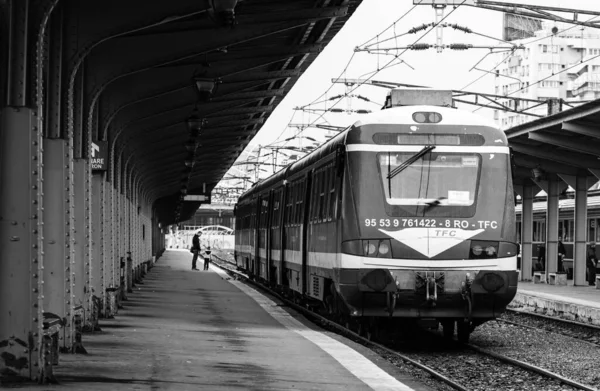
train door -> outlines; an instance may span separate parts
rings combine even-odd
[[[305,184],[303,206],[302,226],[301,237],[301,258],[302,264],[301,271],[301,293],[306,295],[307,289],[307,274],[308,252],[308,232],[309,216],[311,201],[311,194],[313,170],[310,170],[305,177]]]
[[[279,284],[283,286],[289,286],[286,276],[286,269],[285,264],[286,258],[287,242],[286,231],[289,219],[289,206],[290,202],[289,200],[290,194],[289,189],[289,185],[286,181],[283,186],[282,195],[282,202],[281,215],[282,213],[280,232],[281,237],[280,240],[280,264],[278,276],[279,280]]]
[[[251,221],[252,243],[252,257],[253,257],[250,261],[249,270],[251,275],[257,275],[257,267],[259,256],[259,221],[260,203],[261,197],[257,196],[256,200],[255,200],[251,214]]]
[[[270,281],[271,277],[272,250],[272,233],[274,209],[274,191],[270,190],[267,196],[267,202],[265,214],[264,235],[265,233],[265,258],[264,271],[261,271],[261,277],[266,281]]]
[[[268,255],[268,281],[273,285],[277,284],[277,268],[281,259],[281,244],[280,240],[281,222],[281,215],[282,205],[281,201],[282,189],[272,190],[271,201],[271,214],[269,222]]]

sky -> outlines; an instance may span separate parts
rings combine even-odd
[[[416,51],[408,50],[397,59],[393,56],[355,52],[355,47],[363,47],[366,42],[373,44],[371,48],[385,48],[405,46],[418,42],[436,44],[436,31],[429,29],[413,34],[406,34],[411,28],[436,21],[435,10],[429,5],[413,6],[413,0],[364,0],[347,23],[299,79],[292,89],[274,111],[244,152],[255,151],[258,145],[306,145],[311,143],[308,139],[300,137],[286,142],[279,141],[293,136],[300,130],[287,124],[305,124],[320,123],[338,126],[348,126],[360,119],[360,114],[328,113],[320,117],[321,111],[315,114],[293,108],[308,105],[312,102],[322,102],[308,106],[317,109],[330,108],[337,100],[326,99],[347,92],[343,84],[331,84],[331,78],[365,78],[371,76],[373,80],[380,80],[428,86],[440,89],[462,89],[485,73],[471,68],[483,59],[477,68],[490,69],[502,58],[498,55],[485,57],[490,49],[473,49],[458,51],[445,49],[441,54],[434,49]],[[447,17],[444,22],[467,27],[475,33],[487,35],[491,38],[447,28],[443,28],[443,44],[458,43],[486,46],[505,45],[497,41],[502,37],[503,13],[465,6],[454,9],[446,6],[444,13]],[[370,103],[356,98],[339,100],[335,108],[379,110],[384,102],[387,89],[364,85],[352,92],[376,103]],[[511,1],[505,2],[600,11],[600,0],[529,0]],[[488,74],[470,86],[465,90],[493,93],[494,75]],[[311,127],[303,130],[302,135],[317,139],[323,139],[323,130]],[[477,114],[491,116],[490,110],[482,109]],[[247,154],[243,154],[237,162],[248,159]],[[585,20],[590,16],[581,16],[580,20]],[[390,61],[393,66],[385,67]]]

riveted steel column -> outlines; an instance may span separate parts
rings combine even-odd
[[[23,107],[5,107],[0,113],[0,174],[2,181],[0,188],[0,298],[0,345],[0,372],[4,378],[38,379],[41,371],[41,353],[43,293],[42,266],[42,218],[40,209],[42,200],[41,143],[35,112],[31,109]]]
[[[0,36],[0,46],[8,48],[3,63],[8,66],[0,71],[0,84],[6,88],[0,102],[8,104],[0,109],[0,298],[0,382],[11,379],[43,380],[43,275],[43,171],[42,120],[33,109],[26,107],[30,100],[27,94],[30,87],[28,72],[30,68],[29,53],[29,0],[7,1],[0,3],[0,22],[4,36]],[[44,33],[41,29],[36,61],[42,60]]]
[[[94,300],[99,300],[100,303],[105,303],[104,278],[104,260],[102,248],[104,232],[103,221],[103,185],[105,181],[103,172],[97,172],[92,177],[92,206],[91,210],[92,214],[91,228],[92,234],[92,253],[90,277],[90,297]],[[95,327],[96,318],[92,319]],[[97,310],[102,310],[102,308],[97,308]],[[94,308],[93,302],[91,308]],[[102,304],[101,307],[105,306]]]
[[[526,184],[523,186],[522,209],[521,240],[521,281],[530,281],[532,278],[532,266],[533,250],[532,246],[533,238],[533,208],[534,186],[531,184]]]
[[[87,242],[86,235],[86,178],[86,161],[82,159],[76,159],[74,162],[74,209],[75,219],[74,248],[75,264],[74,273],[75,271],[74,284],[75,305],[82,306],[87,312],[87,293],[88,291],[86,270],[87,266],[85,246]]]
[[[587,213],[587,192],[588,188],[587,183],[587,177],[583,176],[577,176],[575,190],[575,219],[574,223],[575,229],[575,238],[573,270],[573,275],[574,285],[587,285],[586,275],[587,242],[586,244],[588,226]]]
[[[43,275],[45,284],[44,295],[44,310],[67,320],[59,336],[59,345],[61,349],[66,350],[70,349],[73,343],[72,320],[68,315],[70,306],[70,262],[66,244],[68,237],[69,204],[67,200],[69,182],[67,173],[68,161],[68,147],[66,141],[61,139],[44,139],[44,166],[43,170],[46,183],[44,194],[44,210],[43,214],[45,223],[43,228],[44,238],[44,271]]]
[[[85,180],[85,238],[84,255],[85,265],[86,297],[86,326],[91,327],[95,327],[91,324],[97,315],[94,311],[93,299],[94,293],[92,290],[92,280],[94,277],[93,267],[92,238],[92,228],[91,224],[92,220],[92,173],[91,160],[87,159],[85,161],[85,170],[84,174]],[[87,157],[91,156],[90,152],[91,148],[91,141],[90,137],[86,137],[87,143],[86,148],[88,151]]]
[[[547,214],[547,224],[546,226],[547,232],[546,236],[547,240],[546,253],[546,260],[547,264],[546,271],[546,275],[548,278],[548,274],[557,272],[558,264],[557,258],[558,256],[558,226],[559,208],[558,210],[559,202],[559,188],[560,182],[558,178],[551,178],[548,181],[548,191]]]

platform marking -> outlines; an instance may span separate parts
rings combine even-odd
[[[286,328],[297,333],[312,342],[331,356],[356,377],[362,381],[373,390],[380,391],[415,391],[414,389],[397,380],[358,352],[344,344],[322,333],[308,329],[307,327],[279,307],[270,299],[244,284],[230,279],[226,273],[217,267],[212,267],[212,270],[216,272],[256,301],[265,311]]]

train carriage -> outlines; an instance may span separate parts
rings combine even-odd
[[[236,246],[236,262],[258,278],[288,290],[298,297],[320,302],[327,311],[374,325],[379,318],[435,320],[442,322],[446,331],[453,331],[458,320],[459,337],[464,340],[475,325],[498,316],[515,295],[517,285],[515,215],[509,149],[505,135],[491,121],[451,108],[450,92],[411,90],[392,90],[386,109],[365,117],[304,158],[256,185],[239,199],[235,214],[241,222],[253,209],[259,218],[255,224],[238,224],[240,238],[250,238]]]

